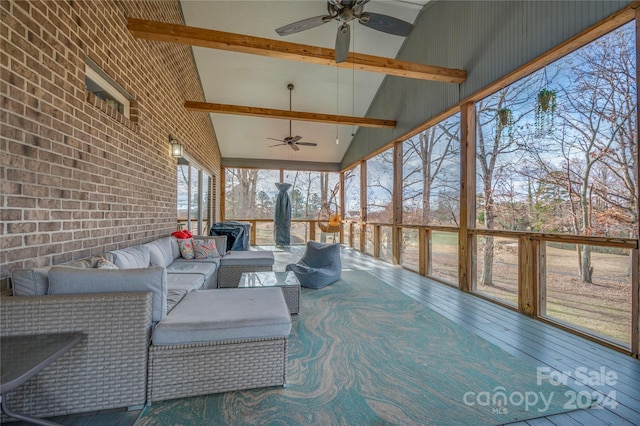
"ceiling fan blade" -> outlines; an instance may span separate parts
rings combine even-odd
[[[335,62],[339,63],[347,61],[348,57],[350,40],[350,26],[344,22],[338,29],[335,46]]]
[[[286,143],[282,143],[280,144],[271,145],[268,147],[274,147],[278,146],[287,145]]]
[[[405,37],[409,35],[413,29],[413,25],[405,21],[386,15],[375,13],[368,13],[363,13],[360,17],[360,23],[375,30],[394,35]]]
[[[293,142],[293,143],[297,142],[303,138],[300,136],[294,136],[296,137],[291,137],[289,138],[289,142]]]
[[[286,141],[279,139],[273,138],[269,138],[269,137],[266,139],[271,140],[282,142],[284,143]]]
[[[297,142],[296,145],[307,146],[317,146],[317,143],[303,142]]]
[[[296,145],[298,144],[292,143],[287,144],[295,151],[298,151],[300,148]]]
[[[276,31],[280,36],[284,36],[296,33],[310,29],[321,25],[333,19],[333,17],[328,15],[318,16],[306,19],[292,23],[276,29]]]

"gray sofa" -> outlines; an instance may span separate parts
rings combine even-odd
[[[286,378],[287,341],[291,326],[288,309],[280,288],[217,288],[225,268],[232,270],[251,270],[251,254],[234,251],[221,258],[190,260],[182,259],[175,238],[167,237],[142,245],[122,249],[51,267],[23,269],[12,272],[13,296],[4,295],[0,301],[1,336],[79,331],[84,334],[83,341],[68,354],[7,396],[7,402],[15,411],[37,416],[51,416],[129,406],[136,406],[167,399],[258,387],[284,385]],[[258,270],[272,269],[273,255],[268,252],[254,252]],[[116,265],[120,269],[108,270],[96,268],[103,258]],[[226,245],[223,237],[215,237],[220,248]],[[230,287],[234,284],[228,280],[222,282]]]

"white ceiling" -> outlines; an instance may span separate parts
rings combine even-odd
[[[293,83],[295,87],[292,93],[292,110],[364,117],[385,75],[225,51],[195,47],[193,49],[207,102],[289,110],[289,92],[286,84]],[[278,142],[270,141],[268,137],[281,139],[289,135],[289,121],[283,120],[220,114],[211,114],[222,157],[249,159],[339,163],[342,158],[357,128],[332,124],[292,121],[292,133],[303,137],[303,141],[318,143],[317,147],[302,146],[298,152],[287,146],[268,147]],[[252,1],[181,0],[186,25],[329,48],[334,48],[338,22],[333,21],[312,29],[281,38],[274,29],[299,20],[326,14],[326,0]],[[383,57],[395,58],[405,38],[372,30],[354,21],[351,25],[352,29],[351,51]],[[364,6],[366,11],[389,15],[413,23],[421,9],[428,0],[372,0]],[[395,120],[398,117],[372,117]],[[335,143],[337,130],[340,144]]]

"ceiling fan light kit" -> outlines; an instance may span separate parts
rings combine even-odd
[[[307,30],[321,25],[331,21],[336,20],[342,23],[338,29],[335,46],[335,63],[345,62],[348,58],[350,35],[350,29],[349,22],[356,20],[369,28],[389,34],[405,37],[409,35],[413,28],[413,24],[407,22],[391,16],[375,13],[364,13],[364,6],[370,0],[328,0],[327,5],[328,15],[317,16],[292,23],[276,29],[276,32],[281,36],[285,36]]]

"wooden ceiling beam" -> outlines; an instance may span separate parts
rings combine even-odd
[[[207,29],[133,18],[128,18],[128,29],[134,37],[142,39],[175,43],[259,55],[276,58],[331,66],[373,72],[402,77],[459,84],[466,80],[466,71],[462,70],[414,63],[392,59],[349,52],[348,61],[336,64],[334,58],[336,53],[333,49],[317,47],[239,34],[230,33]]]
[[[365,127],[380,128],[394,128],[396,125],[396,121],[392,120],[333,115],[327,114],[283,110],[254,107],[190,101],[186,101],[184,105],[187,110],[214,113],[282,119],[304,121],[317,122]]]

